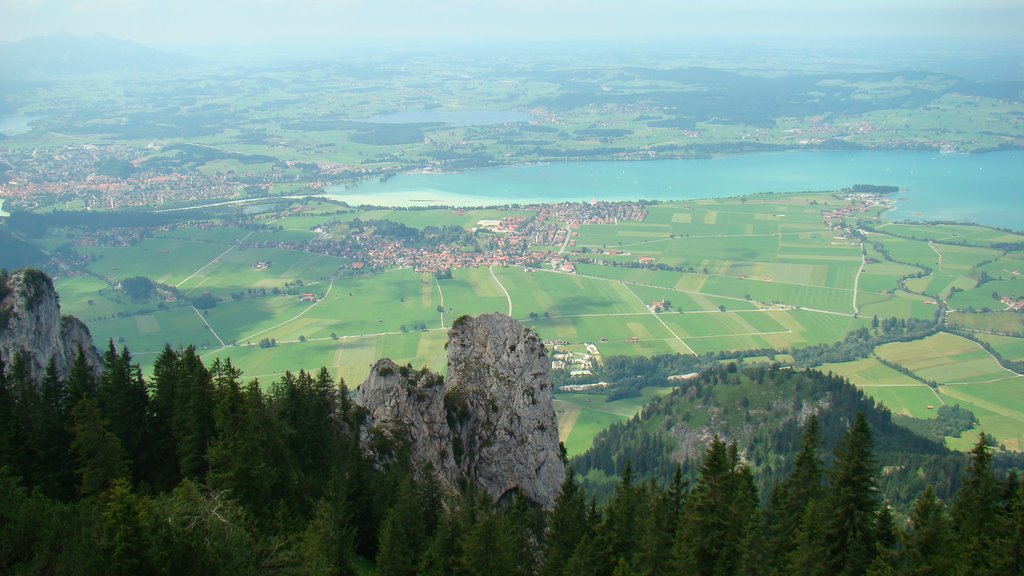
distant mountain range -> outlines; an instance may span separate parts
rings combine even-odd
[[[201,65],[205,62],[193,57],[158,50],[130,41],[100,35],[90,36],[78,36],[62,33],[48,36],[28,38],[17,42],[0,42],[0,78],[12,80],[33,80],[70,75],[116,72],[128,72],[151,73]]]

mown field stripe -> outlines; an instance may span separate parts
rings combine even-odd
[[[649,313],[662,324],[669,333],[673,336],[692,354],[696,355],[695,351],[664,322],[653,309]],[[623,285],[642,305],[646,306],[643,300],[627,285],[623,281]]]

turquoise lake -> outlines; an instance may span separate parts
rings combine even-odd
[[[798,151],[736,155],[696,160],[661,160],[637,162],[568,162],[510,166],[444,174],[399,174],[383,182],[369,181],[352,188],[334,187],[327,190],[335,198],[354,204],[373,204],[385,206],[428,206],[432,205],[475,206],[534,202],[649,199],[674,200],[725,197],[760,193],[834,190],[857,184],[893,185],[906,189],[897,195],[897,208],[887,216],[892,220],[943,220],[970,221],[991,226],[1024,230],[1024,151],[1006,151],[969,155],[908,151]]]

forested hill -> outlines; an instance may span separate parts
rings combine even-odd
[[[629,459],[637,476],[668,482],[677,463],[682,465],[684,476],[695,476],[701,456],[715,434],[737,445],[741,456],[752,468],[764,496],[789,472],[800,443],[801,426],[811,414],[816,415],[821,428],[821,445],[827,460],[858,413],[863,413],[876,435],[876,455],[885,472],[880,484],[888,500],[903,509],[932,483],[940,498],[948,499],[958,489],[966,458],[945,448],[940,442],[920,436],[893,422],[891,414],[841,377],[812,370],[794,370],[773,365],[741,368],[730,362],[679,385],[672,393],[649,404],[637,417],[599,433],[592,448],[571,462],[590,490],[599,493],[608,489],[608,478],[620,473]],[[999,455],[997,467],[1022,467],[1022,456]]]

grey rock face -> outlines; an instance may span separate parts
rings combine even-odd
[[[85,352],[87,362],[97,371],[100,365],[100,359],[94,347],[88,328],[77,318],[61,315],[57,294],[49,277],[42,272],[31,270],[21,270],[13,273],[6,278],[5,287],[0,293],[0,354],[8,365],[16,352],[21,351],[28,355],[31,374],[36,379],[41,378],[50,359],[54,359],[61,378],[68,375],[80,348]]]
[[[409,441],[413,456],[419,469],[433,471],[448,490],[453,487],[455,465],[444,403],[445,386],[443,377],[428,370],[418,371],[405,366],[400,366],[387,358],[376,361],[366,380],[353,395],[354,402],[368,410],[367,426],[361,432],[363,444],[370,444],[372,432],[381,433],[393,439]]]
[[[419,470],[430,469],[450,488],[465,478],[498,500],[517,489],[544,508],[552,508],[566,472],[561,457],[548,373],[550,362],[541,340],[518,322],[502,314],[487,314],[476,318],[460,317],[449,332],[447,381],[426,371],[419,372],[397,366],[389,360],[379,360],[354,399],[370,412],[369,427],[389,435],[407,434]]]

